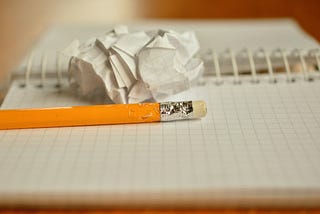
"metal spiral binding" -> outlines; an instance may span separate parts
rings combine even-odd
[[[46,75],[47,61],[47,57],[48,59],[47,53],[43,53],[41,63],[41,81],[39,85],[37,86],[41,88],[44,87]]]
[[[252,83],[259,83],[259,79],[257,77],[255,65],[253,55],[251,51],[252,50],[250,50],[246,48],[242,51],[245,52],[248,58],[251,72],[252,78]]]
[[[227,49],[219,55],[215,50],[211,50],[214,72],[211,68],[211,74],[214,74],[216,78],[216,84],[219,85],[224,82],[223,75],[227,72],[223,72],[229,68],[229,73],[234,77],[233,84],[241,84],[241,71],[245,70],[251,73],[251,83],[259,83],[259,76],[257,73],[257,60],[263,61],[264,67],[268,74],[269,82],[275,84],[278,80],[274,70],[276,65],[284,69],[287,81],[292,83],[296,80],[292,72],[293,63],[300,65],[300,71],[303,75],[303,79],[306,81],[313,81],[314,79],[313,73],[310,67],[315,71],[320,71],[320,48],[310,50],[306,53],[299,49],[295,49],[290,52],[288,52],[284,49],[279,48],[269,52],[262,48],[260,48],[254,51],[245,48],[237,52],[231,49]],[[241,64],[239,62],[241,57],[246,59],[246,62]]]
[[[46,82],[47,65],[48,59],[48,54],[45,52],[44,52],[41,57],[41,74],[40,72],[41,79],[40,77],[40,82],[37,86],[40,88],[44,87]],[[59,89],[62,85],[62,56],[60,52],[57,52],[56,55],[56,67],[55,72],[56,70],[56,76],[57,82],[55,86]],[[27,63],[27,65],[24,76],[24,81],[21,85],[21,87],[26,87],[28,86],[30,82],[30,78],[32,70],[34,58],[34,53],[31,53],[28,58]]]
[[[300,70],[303,75],[303,79],[306,81],[313,81],[315,78],[313,74],[315,73],[310,70],[310,65],[312,65],[314,71],[320,71],[320,48],[312,49],[306,52],[298,49],[295,49],[290,52],[280,48],[274,50],[270,52],[266,51],[264,48],[260,48],[254,51],[246,48],[239,51],[235,51],[231,49],[227,49],[219,55],[215,50],[210,50],[210,60],[212,61],[214,70],[210,69],[210,74],[215,76],[215,83],[220,86],[224,81],[223,75],[224,77],[226,69],[225,63],[229,65],[229,72],[233,77],[233,84],[241,84],[241,79],[242,71],[245,70],[251,74],[251,82],[255,84],[259,82],[259,78],[258,69],[259,71],[257,60],[259,60],[265,64],[264,68],[268,74],[270,83],[277,83],[277,78],[274,72],[274,68],[277,60],[278,67],[280,66],[284,69],[287,81],[288,82],[292,82],[296,81],[291,68],[293,62],[300,64]],[[55,68],[57,84],[56,85],[57,88],[61,87],[62,83],[62,56],[60,52],[56,52],[56,70]],[[41,77],[39,85],[40,88],[45,86],[47,69],[48,54],[46,52],[42,54],[41,61]],[[20,86],[25,87],[29,84],[35,54],[31,53],[27,61],[26,69],[24,75],[24,83]],[[245,59],[245,61],[238,60],[240,58]]]
[[[275,54],[279,53],[283,61],[285,70],[286,71],[287,81],[290,82],[294,82],[295,80],[292,76],[290,67],[288,61],[286,52],[282,49],[278,48],[279,49],[274,50],[272,54],[273,55],[277,55]]]

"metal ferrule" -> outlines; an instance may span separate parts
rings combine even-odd
[[[170,121],[177,120],[192,119],[193,117],[193,108],[192,101],[185,101],[183,102],[164,102],[160,103],[160,120],[163,121]]]

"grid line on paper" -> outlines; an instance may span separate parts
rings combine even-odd
[[[9,144],[8,148],[6,148],[6,152],[1,159],[0,165],[1,171],[2,172],[4,177],[7,177],[10,172],[11,168],[12,168],[12,164],[8,164],[9,160],[9,158],[11,155],[11,151],[15,149],[14,145],[16,142],[16,140],[20,134],[15,132],[17,131],[7,130],[2,130],[2,133],[1,146],[8,144]],[[5,137],[9,135],[9,134],[13,132],[16,133],[13,138],[11,141],[8,141]],[[3,188],[7,187],[6,183],[2,182],[0,182],[0,186]],[[5,138],[6,142],[2,142]]]
[[[164,151],[164,140],[167,135],[165,134],[163,128],[161,132],[162,141],[158,143],[160,143],[157,153],[158,151],[159,155],[159,163],[160,161],[159,168],[159,172],[158,170],[159,175],[158,176],[159,178],[158,182],[164,185],[165,176],[164,171],[164,160],[165,156]],[[150,141],[151,137],[150,132],[149,133],[149,143],[154,143]]]
[[[252,172],[251,176],[255,179],[257,179],[257,171],[253,163],[254,162],[252,156],[252,155],[248,150],[248,143],[245,137],[245,133],[243,125],[244,121],[241,121],[239,117],[239,110],[237,107],[237,119],[240,125],[241,133],[244,138],[244,144],[246,156],[247,157],[249,158],[249,165],[252,170]],[[243,93],[239,94],[241,95],[244,103],[244,107],[242,111],[244,111],[249,116],[249,120],[252,125],[252,119],[250,114],[248,108],[247,96]],[[236,102],[234,100],[234,106],[238,107]],[[254,128],[253,126],[250,127],[252,130],[256,130]],[[255,131],[254,131],[254,135],[256,138],[256,134]],[[235,99],[234,93],[233,96]],[[251,91],[250,89],[249,91]]]
[[[78,141],[73,143],[77,143],[76,149],[77,148],[75,153],[73,159],[71,159],[70,171],[67,173],[66,177],[69,181],[71,185],[70,188],[72,188],[77,185],[77,181],[80,182],[79,178],[80,179],[83,179],[82,175],[83,177],[84,175],[83,170],[81,170],[82,166],[81,162],[78,162],[83,158],[87,158],[85,157],[80,156],[81,152],[85,152],[82,150],[84,143],[84,139],[85,127],[78,127],[74,129],[75,134],[80,136],[80,139],[76,140]]]
[[[234,183],[234,182],[238,183],[238,181],[233,181],[232,177],[234,176],[238,176],[239,174],[239,168],[235,166],[238,165],[238,161],[236,156],[235,154],[234,145],[234,141],[231,135],[230,119],[227,118],[230,117],[234,112],[229,107],[233,105],[232,96],[232,92],[233,88],[234,87],[230,86],[230,90],[231,94],[223,94],[221,95],[225,95],[220,97],[221,105],[223,110],[222,112],[224,116],[225,120],[226,130],[227,128],[227,134],[224,136],[225,138],[222,143],[223,152],[222,150],[223,157],[222,160],[222,171],[225,175],[225,181],[226,185],[230,185]],[[228,152],[226,156],[225,151]],[[233,176],[229,176],[230,173]]]
[[[91,177],[93,177],[92,174],[92,169],[97,168],[97,171],[100,167],[97,161],[98,160],[100,159],[100,154],[96,152],[97,147],[99,147],[98,140],[97,141],[98,132],[101,126],[93,128],[91,125],[91,127],[87,127],[89,132],[90,133],[86,134],[92,136],[92,143],[90,143],[90,148],[86,148],[89,154],[88,155],[87,166],[85,170],[86,172],[86,180],[90,180]],[[96,182],[98,181],[98,178],[96,176],[91,182],[87,182],[87,186],[86,188],[90,189],[90,187],[92,184],[92,182]],[[98,186],[94,188],[97,189]],[[91,131],[92,129],[93,131],[93,132]]]
[[[318,156],[320,152],[320,148],[317,142],[320,139],[312,135],[317,133],[320,127],[319,118],[319,112],[314,112],[314,110],[318,110],[320,107],[319,99],[318,102],[314,102],[317,97],[314,92],[313,89],[312,85],[308,84],[308,91],[304,90],[303,89],[300,84],[300,87],[297,87],[302,95],[302,97],[311,115],[310,119],[307,123],[305,115],[301,118],[301,113],[300,116],[301,120],[302,120],[306,131],[311,138],[313,139],[312,142],[312,146],[313,150],[317,152],[317,156]],[[310,152],[306,152],[310,150],[305,147],[309,146],[309,142],[301,144],[302,148],[303,148],[309,163],[312,167],[312,172],[316,173],[319,177],[320,173],[318,166],[317,168],[318,163],[314,162],[310,156]],[[313,124],[317,127],[311,131],[307,124]],[[300,102],[297,101],[291,94],[296,106],[298,106]],[[311,98],[308,93],[310,93],[314,96],[312,100],[309,99]],[[301,142],[305,140],[301,138]],[[311,108],[311,104],[312,102],[312,106]],[[299,109],[301,108],[296,108]]]
[[[150,173],[151,175],[150,169],[151,167],[150,162],[151,158],[150,154],[151,148],[151,144],[149,143],[148,142],[147,151],[146,157],[147,163],[145,167],[146,167],[146,174],[145,179],[146,179],[145,181],[147,185],[149,184],[150,186],[150,176],[151,178]],[[148,139],[150,143],[150,135],[148,135]],[[148,131],[150,132],[150,127],[148,127]]]
[[[124,126],[120,125],[116,127],[112,127],[111,131],[115,133],[111,135],[113,136],[113,140],[111,136],[109,147],[110,146],[112,147],[111,151],[113,152],[109,154],[109,160],[112,165],[108,165],[108,169],[112,169],[113,175],[113,176],[107,179],[109,180],[111,187],[112,185],[112,190],[116,190],[121,188],[120,183],[121,185],[122,179],[120,173],[123,168],[121,161],[121,159],[123,156],[123,152],[124,140],[123,142]]]
[[[188,132],[188,151],[190,160],[191,172],[195,172],[194,159],[194,155],[192,151],[193,149],[191,148],[193,148],[191,140],[191,134],[192,133]],[[195,179],[194,173],[191,173],[191,182],[194,183],[196,182],[196,177]],[[190,130],[190,121],[187,121],[188,126],[188,130]]]
[[[39,140],[37,141],[35,141],[35,150],[31,158],[30,163],[28,167],[28,170],[26,170],[24,184],[25,182],[27,186],[32,186],[34,183],[34,181],[30,179],[31,175],[37,173],[37,164],[38,162],[36,157],[38,156],[40,149],[41,144],[44,143],[43,141],[46,130],[46,129],[43,130],[35,129],[34,132],[40,132],[41,134],[41,136]],[[28,142],[28,145],[26,146],[30,146],[30,144],[34,145],[34,142]],[[40,173],[38,173],[39,177],[41,176]],[[37,188],[35,185],[34,188]]]
[[[262,126],[260,126],[256,133],[257,136],[261,136],[262,134],[262,137],[257,137],[258,140],[259,150],[261,155],[263,159],[263,164],[266,169],[265,171],[265,175],[264,176],[260,176],[260,179],[264,179],[263,183],[264,182],[266,182],[266,179],[274,180],[270,173],[274,170],[272,164],[270,167],[270,160],[269,153],[268,148],[269,150],[270,145],[272,145],[272,139],[271,135],[265,133],[268,133],[268,126],[267,126],[263,111],[265,111],[266,105],[268,104],[267,99],[268,98],[263,96],[266,94],[261,94],[260,90],[262,89],[257,89],[260,91],[255,91],[255,94],[257,98],[257,104],[256,108],[259,115],[259,119],[261,120]],[[265,84],[270,84],[268,83],[263,83],[263,85],[260,87],[265,89],[263,90],[268,90],[268,85],[266,86]]]
[[[86,150],[85,154],[86,158],[84,165],[84,169],[83,170],[85,174],[84,178],[88,181],[91,180],[91,182],[87,182],[87,184],[85,188],[90,189],[98,189],[98,185],[94,187],[92,187],[92,183],[97,183],[98,181],[98,177],[96,174],[101,168],[100,161],[102,156],[101,155],[99,151],[98,153],[100,146],[100,142],[98,139],[98,133],[101,128],[101,126],[93,127],[95,126],[87,126],[89,127],[85,127],[85,129],[84,136],[90,136],[87,138],[84,137],[83,141],[84,150]],[[92,170],[92,169],[96,169],[97,170]]]
[[[257,96],[255,94],[255,86],[252,87],[248,87],[250,88],[246,91],[244,98],[245,102],[245,109],[247,109],[248,115],[249,125],[250,123],[249,128],[252,129],[252,133],[248,134],[248,131],[244,131],[242,128],[242,132],[245,136],[245,143],[247,152],[250,158],[250,165],[252,170],[252,174],[254,179],[260,179],[261,176],[259,174],[258,167],[253,163],[257,163],[256,162],[252,153],[250,149],[248,152],[248,147],[253,145],[254,147],[256,144],[256,142],[259,146],[259,140],[256,129],[253,125],[254,124],[251,112],[250,113],[252,103],[249,102],[249,100],[252,100],[251,96],[253,95]],[[249,138],[251,142],[250,143],[248,142]],[[249,137],[248,135],[253,135]]]
[[[3,145],[9,144],[10,145],[5,147],[7,147],[5,151],[6,151],[3,155],[0,161],[0,167],[5,167],[5,163],[8,155],[9,155],[11,150],[14,148],[13,146],[16,140],[16,139],[19,135],[20,134],[16,131],[8,130],[2,130],[2,133],[0,141],[2,144]],[[7,136],[11,136],[9,135],[13,133],[14,133],[14,137],[11,139],[6,139]]]
[[[314,112],[314,109],[318,109],[320,108],[319,99],[317,103],[315,103],[313,104],[317,107],[313,108],[310,105],[310,104],[309,100],[305,100],[310,111],[312,115],[312,118],[314,122],[317,127],[316,129],[320,131],[319,112]],[[320,176],[320,171],[318,167],[318,163],[316,163],[311,159],[310,154],[306,151],[308,151],[305,144],[301,144],[301,148],[302,147],[306,158],[310,164],[312,169],[309,169],[318,176]],[[312,135],[312,134],[309,128],[306,127],[306,123],[304,119],[302,118],[304,125],[305,126],[308,133],[314,139],[312,145],[312,146],[319,155],[320,151],[320,148],[318,144],[316,143],[319,138],[315,139]],[[311,92],[316,98],[313,88],[309,87],[309,88],[308,92],[303,91],[303,97],[304,99],[308,96],[307,95],[306,93],[310,93]],[[298,104],[296,100],[294,99],[296,105]],[[302,91],[301,89],[301,85],[300,87],[300,91]],[[301,141],[303,141],[302,137],[301,139],[300,137]]]
[[[110,131],[110,127],[108,127],[109,132],[107,136],[106,137],[105,142],[102,148],[105,147],[105,150],[103,150],[105,154],[102,158],[101,161],[102,162],[101,167],[101,171],[98,176],[99,176],[99,178],[97,182],[98,186],[101,192],[101,188],[104,184],[106,173],[104,173],[104,170],[107,169],[108,157],[107,155],[110,149],[109,146],[110,138],[111,136]],[[105,126],[103,126],[102,132],[104,132]],[[99,133],[101,133],[100,131]]]
[[[320,109],[320,97],[317,92],[316,93],[313,87],[308,87],[309,90],[307,92],[303,93],[303,97],[305,98],[305,102],[308,107],[309,111],[312,113],[312,117],[317,119],[316,120],[315,122],[319,131],[320,127],[320,117],[318,116],[320,112],[320,111],[315,113],[313,111],[309,103],[307,99],[306,101],[306,97],[308,97],[308,94],[311,93],[312,93],[313,97],[315,97],[318,99],[313,99],[319,101],[315,104],[316,106],[315,110],[316,109]],[[306,131],[307,130],[309,134],[313,139],[313,144],[314,146],[318,151],[320,154],[320,145],[316,144],[317,140],[320,140],[315,138],[314,139],[313,135],[307,127]],[[305,120],[305,117],[303,117],[302,120],[304,124],[305,127],[307,124]],[[302,85],[300,85],[299,90],[301,93],[302,89]],[[297,102],[295,99],[296,104],[297,106]],[[298,110],[300,110],[299,107]]]
[[[213,126],[214,134],[216,142],[217,142],[216,145],[218,152],[218,158],[214,160],[219,161],[218,165],[217,163],[216,165],[220,167],[216,171],[221,171],[222,167],[221,160],[222,162],[222,155],[220,143],[218,136],[217,131],[216,121],[214,119],[213,112],[210,113],[208,112],[210,115],[210,120]],[[217,180],[212,179],[213,185],[214,186],[216,185],[214,184],[219,184]],[[221,181],[223,182],[225,181],[224,176],[226,176],[222,173],[221,172],[221,177],[222,177]],[[219,92],[218,96],[219,104],[221,103],[221,95]],[[214,169],[213,167],[211,168],[210,166],[209,170],[212,170],[212,172],[214,178]],[[210,104],[214,103],[211,97],[210,96],[209,99]],[[211,106],[212,106],[212,111],[215,111],[215,105],[208,105]],[[214,164],[211,164],[211,166],[215,166]],[[211,91],[212,90],[208,91],[211,92]],[[208,111],[210,110],[209,108]],[[210,163],[212,162],[211,160]],[[215,172],[216,173],[218,172]]]
[[[129,180],[129,185],[133,191],[136,187],[136,182],[135,175],[134,171],[136,170],[137,161],[137,157],[136,148],[138,146],[137,144],[137,140],[135,136],[137,136],[137,126],[133,124],[134,125],[130,126],[129,130],[125,129],[124,135],[125,134],[127,134],[133,137],[130,137],[133,144],[133,148],[128,151],[132,152],[132,156],[131,165],[130,169],[128,169],[128,177],[132,177],[133,178]],[[127,131],[130,131],[136,133],[132,136],[129,132],[128,134]],[[126,126],[125,126],[124,128],[129,128]]]
[[[230,139],[231,143],[232,151],[234,154],[234,160],[236,164],[237,171],[237,175],[241,180],[242,185],[244,184],[242,172],[241,165],[245,159],[246,158],[239,158],[238,154],[238,150],[237,152],[235,148],[240,142],[241,144],[244,142],[243,137],[243,131],[240,120],[239,119],[238,110],[240,109],[236,108],[235,117],[233,118],[233,122],[240,125],[235,129],[238,131],[240,131],[241,135],[237,134],[237,138],[236,136],[237,141],[235,141],[235,139],[232,135]],[[237,105],[234,94],[238,91],[235,90],[235,87],[232,87],[231,92],[231,106],[232,104],[235,108]],[[229,136],[231,133],[230,131],[234,129],[229,126],[229,122],[228,124],[228,132]]]
[[[176,184],[179,192],[180,190],[181,192],[181,184],[180,186],[182,178],[180,177],[182,177],[181,172],[181,162],[178,151],[178,142],[179,144],[178,138],[179,140],[178,135],[177,131],[176,131],[175,134],[176,141],[174,142],[175,144],[175,151],[176,163],[175,161],[177,168],[177,169],[175,173],[176,177]],[[177,125],[175,122],[175,131],[176,129],[177,130]]]
[[[65,145],[62,152],[60,159],[60,161],[57,165],[57,170],[54,177],[53,182],[55,188],[58,188],[60,184],[62,181],[63,174],[65,173],[63,170],[63,164],[66,160],[67,161],[69,160],[66,158],[68,150],[70,147],[70,142],[72,131],[75,129],[70,127],[69,132],[66,137]],[[52,143],[48,153],[50,153],[51,150],[52,152],[52,148],[54,145],[54,143]],[[58,134],[60,130],[60,129],[58,127],[56,130]],[[43,170],[45,167],[45,165],[43,165]],[[57,140],[55,139],[53,142],[54,142]],[[45,143],[47,142],[43,142],[41,143]],[[44,130],[47,131],[47,129]]]
[[[265,88],[267,89],[266,91],[267,99],[270,103],[269,107],[271,111],[271,113],[276,122],[277,123],[272,123],[272,125],[267,125],[267,129],[271,139],[272,150],[275,156],[276,160],[273,164],[272,166],[272,170],[273,170],[276,176],[279,175],[283,174],[284,177],[289,180],[290,176],[287,172],[285,166],[281,160],[280,158],[280,154],[277,149],[275,149],[277,146],[276,141],[277,137],[283,139],[283,131],[282,133],[281,128],[279,125],[278,116],[277,118],[277,113],[275,110],[275,106],[274,108],[272,97],[273,97],[275,92],[273,87],[271,91],[270,88]],[[283,106],[277,106],[277,108],[283,108]],[[266,119],[264,116],[264,120],[266,123]],[[279,166],[279,170],[278,171],[277,166]]]
[[[17,172],[22,172],[23,174],[27,173],[27,168],[26,164],[30,162],[30,155],[32,158],[32,155],[28,154],[27,148],[26,146],[30,140],[30,136],[32,135],[33,130],[31,130],[31,133],[25,137],[22,141],[19,141],[19,145],[15,149],[19,151],[15,151],[8,156],[6,158],[6,164],[9,164],[12,170],[5,175],[8,176],[10,182],[8,186],[10,186],[10,184],[14,184],[15,182],[19,182],[24,183],[25,181],[23,177],[13,176]],[[32,154],[34,154],[34,150],[29,149]],[[28,155],[23,156],[25,152]]]
[[[204,167],[206,170],[206,179],[211,180],[212,180],[211,171],[210,171],[212,167],[211,166],[208,151],[207,142],[204,140],[205,134],[203,131],[203,124],[201,124],[201,126],[202,146],[203,150],[202,150],[204,153],[204,159],[205,167]],[[211,102],[210,99],[209,102]]]
[[[304,160],[306,156],[302,155],[298,155],[298,153],[305,152],[303,148],[304,146],[304,139],[300,138],[301,130],[309,130],[305,125],[304,120],[304,115],[306,114],[298,111],[292,110],[289,109],[301,109],[305,104],[302,102],[296,103],[294,97],[301,99],[303,100],[304,94],[297,91],[294,92],[295,96],[292,95],[293,91],[290,90],[293,85],[289,85],[289,86],[285,88],[281,88],[281,92],[279,87],[276,88],[278,93],[279,93],[280,101],[283,106],[284,111],[286,115],[286,119],[288,122],[287,127],[283,126],[280,128],[285,138],[286,145],[286,149],[289,153],[290,161],[295,163],[293,164],[285,164],[285,169],[287,172],[287,174],[290,173],[289,178],[292,177],[293,171],[296,178],[301,178],[299,179],[304,180],[305,174],[305,166],[301,166],[301,162],[310,163],[308,159]],[[295,128],[292,122],[292,118],[296,118],[294,117],[298,117],[303,120],[298,121],[301,122],[299,129]],[[289,179],[293,182],[297,182],[297,179]],[[279,124],[281,124],[280,118],[278,116]],[[313,170],[306,172],[309,173],[313,171]],[[300,142],[295,139],[300,139]],[[308,183],[307,179],[305,182]],[[291,113],[288,112],[291,111]]]
[[[276,87],[278,95],[279,93],[280,100],[286,115],[288,128],[285,129],[294,130],[293,127],[292,123],[290,119],[290,116],[287,109],[291,106],[288,105],[296,104],[291,101],[293,101],[290,93],[289,90],[290,87],[285,88],[285,91],[282,87],[282,91],[288,92],[284,94],[287,96],[283,96],[283,94],[279,91],[279,87]],[[289,138],[287,134],[285,134],[285,130],[287,132],[289,131],[282,128],[284,127],[281,127],[281,130],[285,138],[286,146],[292,161],[294,161],[294,168],[287,170],[288,174],[290,172],[291,174],[292,170],[296,170],[294,171],[299,173],[294,175],[297,175],[302,176],[303,174],[302,170],[299,164],[299,162],[294,154],[294,152],[292,148],[293,141],[291,140],[294,138]],[[295,131],[291,134],[293,134],[296,139],[298,137]],[[284,102],[284,97],[286,100],[286,102]],[[295,149],[298,149],[296,146]],[[294,105],[295,107],[297,106],[295,105]],[[288,167],[287,165],[286,168]]]
[[[304,127],[304,129],[308,135],[312,140],[312,149],[315,149],[319,155],[320,151],[319,146],[316,142],[317,142],[319,138],[314,138],[313,134],[307,126],[307,124],[313,123],[315,123],[315,126],[316,124],[318,131],[320,127],[319,120],[319,114],[313,112],[308,99],[308,94],[311,93],[315,96],[313,89],[308,84],[308,88],[309,90],[307,92],[303,90],[302,89],[301,85],[298,87],[299,91],[293,90],[294,89],[290,87],[291,91],[290,95],[292,99],[293,100],[299,114],[299,118],[302,123]],[[305,136],[303,138],[299,135],[301,142],[307,142],[300,144],[300,145],[304,153],[304,157],[308,160],[307,161],[308,164],[304,164],[302,169],[305,169],[311,165],[311,167],[310,171],[316,175],[314,176],[320,176],[320,171],[318,168],[318,163],[315,163],[310,156],[310,151],[309,153],[307,152],[311,150],[306,148],[308,147],[310,146],[308,141],[306,141]],[[301,115],[300,108],[297,107],[301,104],[301,100],[297,100],[294,96],[291,95],[294,93],[299,93],[301,98],[302,98],[304,103],[306,103],[306,107],[307,107],[312,116],[312,121],[308,121],[308,123],[306,122],[305,118],[305,114]],[[316,109],[320,108],[320,104],[316,102]]]

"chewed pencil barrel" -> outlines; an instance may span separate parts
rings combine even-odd
[[[155,122],[179,120],[192,119],[200,118],[205,116],[207,111],[205,101],[183,101],[181,102],[146,103],[132,104],[121,104],[103,105],[83,106],[65,107],[43,108],[18,109],[0,110],[0,129],[14,129],[37,128],[59,127],[78,126],[101,125],[140,123]]]

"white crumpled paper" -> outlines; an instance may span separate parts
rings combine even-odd
[[[194,56],[199,49],[199,44],[194,32],[190,32],[178,33],[171,30],[141,31],[129,33],[127,26],[117,26],[111,31],[101,37],[93,38],[82,44],[77,40],[73,41],[63,52],[66,55],[71,57],[69,65],[69,70],[72,83],[77,86],[78,91],[82,96],[89,97],[100,97],[105,102],[111,101],[115,103],[134,103],[148,101],[156,101],[190,88],[191,83],[195,81],[203,69],[203,62]]]

